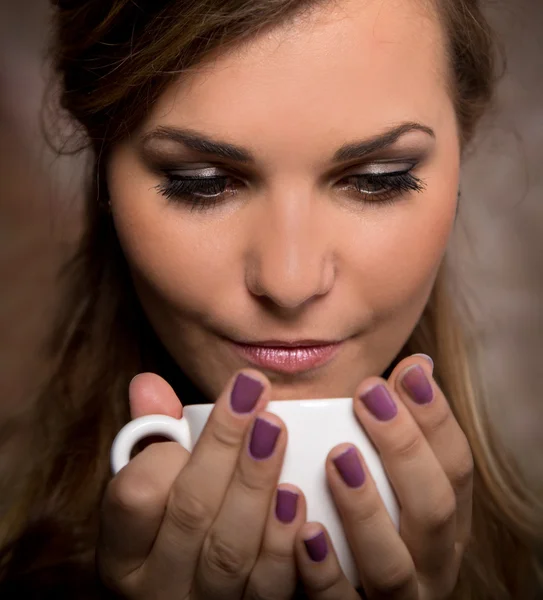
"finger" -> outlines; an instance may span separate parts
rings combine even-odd
[[[274,500],[270,506],[260,552],[256,563],[251,572],[244,595],[244,600],[253,600],[259,598],[265,598],[271,600],[288,600],[293,597],[297,583],[297,576],[294,549],[295,540],[297,531],[306,520],[306,505],[305,498],[300,489],[290,484],[282,484],[277,488]]]
[[[359,451],[353,445],[341,444],[333,449],[328,455],[326,463],[326,472],[329,485],[342,522],[347,539],[357,566],[360,578],[370,597],[385,597],[393,599],[409,599],[417,597],[417,582],[415,565],[408,549],[396,530],[390,518],[371,474]]]
[[[414,356],[399,363],[391,376],[396,391],[423,433],[452,486],[456,497],[456,522],[457,534],[456,541],[464,548],[468,541],[471,531],[474,462],[468,440],[457,421],[446,398],[433,377],[430,363],[426,360],[418,360]]]
[[[162,414],[178,419],[182,417],[182,405],[171,386],[161,377],[153,373],[142,373],[135,376],[130,383],[129,388],[129,400],[132,419],[152,414]],[[149,436],[136,444],[135,449],[136,453],[141,451],[145,448],[154,443],[161,443],[168,439],[163,436]]]
[[[270,413],[261,412],[255,420],[240,452],[238,462],[218,515],[209,531],[203,546],[196,575],[196,585],[199,597],[209,600],[216,598],[222,600],[242,598],[245,585],[258,556],[270,507],[275,491],[287,442],[286,426],[278,417]]]
[[[151,550],[161,524],[172,484],[188,459],[189,453],[176,443],[170,442],[150,446],[139,454],[111,480],[106,490],[101,509],[100,536],[97,555],[100,570],[104,580],[126,593],[130,589],[139,585],[139,572]]]
[[[142,373],[135,376],[130,383],[129,388],[129,394],[130,410],[132,419],[151,414],[161,414],[170,416],[177,419],[181,418],[182,414],[182,405],[171,386],[161,377],[153,373]]]
[[[220,508],[237,463],[239,453],[246,433],[254,419],[255,413],[267,403],[269,396],[269,381],[255,370],[244,370],[229,381],[223,392],[217,400],[188,462],[173,484],[162,525],[148,561],[157,571],[164,574],[162,587],[170,586],[172,594],[182,597],[190,588],[204,539]]]
[[[341,568],[327,531],[318,523],[306,523],[299,530],[297,534],[295,544],[296,560],[299,572],[307,597],[312,600],[360,600],[360,596],[347,579]]]
[[[398,396],[383,379],[372,377],[365,381],[357,391],[354,407],[355,413],[378,450],[401,507],[401,535],[412,556],[418,571],[435,578],[442,577],[445,572],[450,572],[455,553],[456,522],[456,501],[453,488],[429,444],[410,412]]]

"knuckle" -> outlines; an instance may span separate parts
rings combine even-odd
[[[273,478],[271,474],[266,472],[266,469],[255,469],[247,468],[247,465],[240,464],[237,471],[237,475],[235,476],[243,494],[250,497],[258,497],[263,495],[263,493],[271,493],[275,484],[275,478]]]
[[[381,572],[376,574],[375,578],[372,582],[372,586],[378,591],[383,594],[393,596],[399,593],[410,585],[413,575],[413,569],[411,564],[400,562],[385,565]]]
[[[128,598],[138,598],[137,592],[141,587],[139,578],[140,568],[133,569],[127,573],[120,570],[119,566],[103,557],[99,547],[96,553],[96,569],[102,583],[111,590]]]
[[[193,493],[186,489],[181,489],[177,488],[172,495],[167,510],[168,516],[174,527],[186,533],[192,534],[198,532],[206,531],[209,527],[211,523],[211,516],[204,502]]]
[[[433,510],[425,520],[425,527],[431,531],[438,532],[447,527],[455,517],[456,511],[456,501],[454,495],[448,495],[446,500],[439,503],[438,507]]]
[[[427,428],[430,433],[436,433],[438,432],[448,425],[449,421],[452,417],[451,411],[449,407],[445,402],[437,407],[436,406],[436,410],[431,411],[431,415],[427,415],[429,419],[426,425]]]
[[[379,518],[383,510],[382,502],[374,489],[371,493],[368,489],[368,495],[362,500],[357,502],[351,509],[351,517],[354,523],[371,523]]]
[[[217,419],[213,419],[213,421],[209,423],[211,436],[219,445],[228,450],[237,449],[240,447],[243,437],[244,428],[236,427],[225,423]]]
[[[333,572],[325,574],[321,574],[310,581],[304,581],[305,586],[309,592],[319,596],[324,596],[332,598],[341,598],[341,591],[344,587],[344,574],[338,569],[334,569]]]
[[[408,433],[398,436],[398,439],[392,444],[390,452],[396,457],[401,459],[410,460],[416,457],[422,451],[423,440],[422,436],[416,431],[412,431]]]
[[[114,512],[119,511],[126,514],[138,516],[145,515],[155,511],[157,506],[160,501],[160,496],[150,481],[143,477],[135,478],[127,476],[113,479],[108,485],[105,496],[105,506],[113,509]]]
[[[455,487],[460,488],[466,487],[468,485],[472,482],[474,470],[474,462],[472,454],[468,445],[467,448],[457,460],[455,468],[453,468],[450,477],[452,483]]]
[[[293,564],[294,558],[294,546],[291,544],[285,545],[264,546],[261,553],[259,561],[266,565],[270,564],[281,567],[289,567]]]
[[[240,578],[248,572],[248,558],[243,551],[235,547],[230,543],[220,538],[215,532],[211,532],[208,539],[207,548],[203,555],[206,567],[214,574],[219,574],[233,579]]]

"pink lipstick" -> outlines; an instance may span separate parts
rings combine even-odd
[[[292,374],[303,372],[323,365],[331,360],[341,348],[342,342],[326,343],[328,342],[313,343],[306,341],[285,343],[286,342],[265,342],[254,344],[247,344],[232,342],[237,352],[254,365],[275,371]]]

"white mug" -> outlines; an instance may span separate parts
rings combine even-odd
[[[265,409],[281,418],[288,429],[288,443],[278,483],[290,483],[299,487],[305,495],[307,506],[307,520],[320,522],[326,527],[343,570],[350,581],[356,587],[360,585],[355,563],[346,539],[325,475],[325,459],[332,448],[343,442],[351,443],[359,449],[372,476],[394,526],[399,530],[399,508],[396,497],[385,472],[379,455],[354,414],[351,398],[335,398],[331,399],[270,401]],[[214,404],[189,405],[183,408],[183,418],[177,419],[162,415],[151,415],[138,418],[125,425],[113,442],[111,453],[111,465],[114,475],[129,462],[132,449],[137,442],[149,436],[163,436],[178,442],[188,450],[192,450],[202,431]]]

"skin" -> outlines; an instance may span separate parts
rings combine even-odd
[[[227,55],[220,55],[168,89],[155,106],[141,130],[114,151],[109,166],[109,184],[114,221],[146,313],[167,349],[208,398],[214,401],[234,371],[247,366],[247,361],[231,351],[220,335],[239,340],[302,339],[346,340],[340,355],[325,368],[294,377],[265,371],[273,384],[272,399],[284,399],[352,396],[361,378],[383,372],[411,334],[430,293],[455,217],[459,171],[459,150],[455,114],[445,85],[446,69],[437,23],[415,1],[402,3],[360,2],[323,7],[312,19],[266,35]],[[193,128],[209,136],[251,149],[257,162],[251,167],[232,163],[250,182],[212,209],[191,211],[189,206],[170,203],[154,189],[163,179],[154,169],[150,154],[142,155],[141,136],[159,127]],[[426,184],[425,192],[407,194],[392,205],[363,204],[354,192],[340,191],[339,181],[348,174],[363,172],[383,159],[393,159],[398,166],[416,158],[421,163],[413,170]],[[404,136],[393,149],[377,154],[370,160],[332,165],[331,156],[344,143],[367,139],[408,120],[434,129],[436,140],[419,131]],[[172,162],[176,169],[227,166],[215,157],[193,153],[173,143],[157,142],[149,145],[163,156],[160,164]]]
[[[327,557],[319,563],[309,558],[304,541],[323,530],[319,523],[305,523],[305,498],[295,486],[280,485],[300,494],[294,522],[280,523],[274,514],[274,496],[288,434],[282,421],[264,410],[268,400],[352,396],[355,414],[377,447],[401,504],[400,532],[395,531],[368,472],[364,484],[352,489],[343,481],[333,461],[348,445],[331,450],[325,469],[368,597],[437,600],[452,592],[471,523],[472,461],[468,443],[432,376],[432,366],[423,356],[402,360],[387,381],[375,376],[389,365],[412,332],[427,301],[454,222],[459,174],[459,139],[453,106],[447,92],[447,71],[440,29],[434,16],[414,1],[330,3],[286,27],[263,34],[244,46],[216,56],[169,87],[150,112],[141,129],[113,150],[107,174],[113,217],[141,302],[153,327],[173,357],[215,407],[192,455],[174,443],[150,444],[111,481],[104,500],[98,562],[104,582],[131,598],[150,598],[160,588],[160,598],[291,598],[298,577],[313,600],[359,597],[339,567],[329,540]],[[224,342],[222,335],[239,340],[299,339],[345,339],[341,352],[327,365],[295,376],[253,369]],[[240,175],[241,184],[213,208],[192,211],[188,205],[170,202],[156,190],[164,163],[177,170],[213,167]],[[392,203],[365,202],[338,183],[348,174],[363,173],[386,159],[397,165],[416,162],[413,172],[425,183],[424,191],[404,193]],[[141,141],[158,127],[188,128],[249,149],[256,159],[251,166],[223,160],[162,140]],[[132,417],[159,412],[181,418],[182,402],[164,380],[150,373],[137,376],[129,387]],[[342,144],[370,139],[404,122],[417,122],[434,132],[411,131],[387,149],[363,159],[333,165],[331,158]],[[228,401],[239,369],[263,385],[256,407],[246,415],[235,414]],[[247,450],[257,415],[281,429],[273,455],[257,462]],[[389,422],[376,419],[359,398],[379,384],[386,387],[398,412]],[[432,402],[416,404],[402,384],[404,372],[416,365],[432,389]]]

